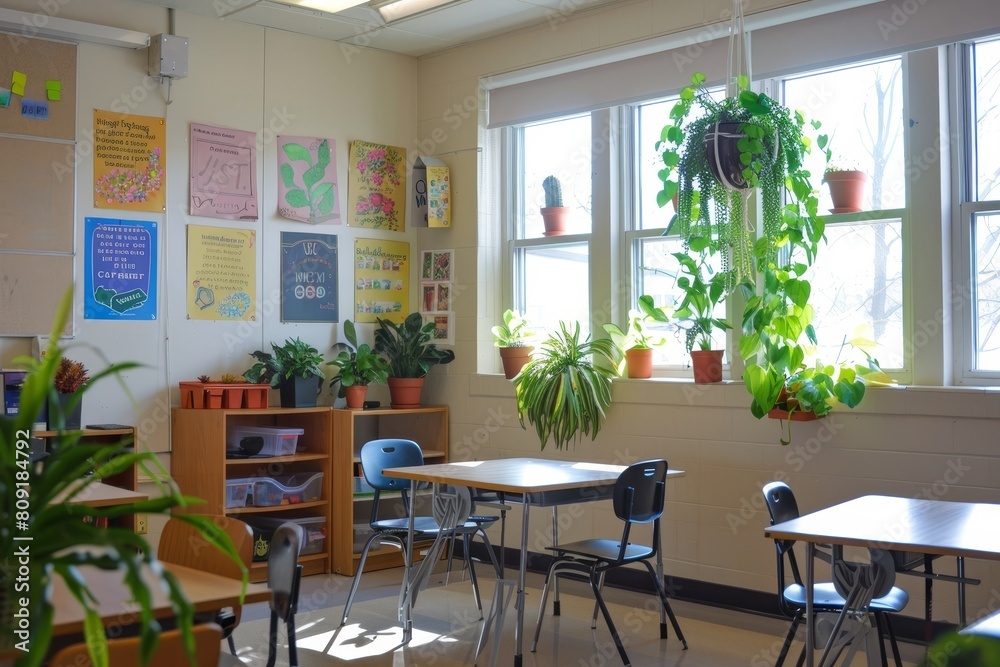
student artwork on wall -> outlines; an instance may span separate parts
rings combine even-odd
[[[101,110],[94,110],[94,204],[96,208],[154,212],[165,212],[166,169],[165,140],[165,123],[163,118],[133,115]]]
[[[225,219],[256,221],[258,217],[258,194],[256,190],[256,133],[192,123],[190,127],[190,214]]]
[[[337,255],[337,239],[334,235],[290,232],[281,232],[281,273],[282,277],[281,318],[282,322],[338,322]]]
[[[340,196],[337,181],[336,140],[302,137],[278,136],[278,160],[279,174],[278,197],[278,212],[282,217],[312,224],[337,224],[341,223]]]
[[[373,323],[380,317],[400,324],[409,312],[409,242],[357,238],[355,242],[355,323]]]
[[[255,320],[256,254],[255,246],[256,232],[252,230],[192,225],[187,226],[187,273],[186,306],[188,319],[201,320]]]
[[[422,282],[453,282],[454,260],[454,251],[450,249],[448,250],[430,250],[422,251],[421,256],[421,274],[420,278]]]
[[[432,334],[433,342],[437,344],[454,345],[455,341],[454,326],[454,312],[442,312],[440,313],[426,313],[422,314],[424,324],[430,323],[434,323],[434,329]]]
[[[404,232],[407,195],[405,165],[406,149],[359,141],[351,142],[349,161],[348,204],[348,225],[353,226]]]
[[[84,318],[108,320],[155,320],[157,316],[157,222],[152,222],[87,217],[85,221],[84,298]]]

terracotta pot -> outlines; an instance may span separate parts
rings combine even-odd
[[[653,360],[653,350],[650,348],[633,348],[625,351],[627,363],[627,378],[648,378],[652,377]]]
[[[502,347],[498,348],[502,362],[506,379],[513,379],[530,359],[532,352],[534,348],[530,346],[522,346],[518,347]]]
[[[223,390],[224,394],[223,403],[223,407],[229,409],[242,409],[244,402],[244,395],[245,391],[244,387],[236,385],[226,385]]]
[[[347,403],[347,407],[351,409],[362,409],[364,403],[368,388],[366,385],[354,385],[344,388]]]
[[[566,234],[567,230],[570,208],[563,206],[561,207],[542,207],[540,210],[542,216],[545,229],[543,236],[553,236]]]
[[[824,180],[829,186],[834,208],[830,209],[830,213],[845,213],[858,212],[862,210],[863,198],[867,174],[861,171],[849,170],[845,171],[829,171],[825,173]]]
[[[692,350],[691,354],[694,377],[694,382],[699,384],[714,383],[722,381],[722,359],[724,352],[723,350]]]
[[[392,409],[407,409],[420,407],[421,393],[422,387],[424,383],[424,378],[395,378],[389,377],[388,382],[390,394],[390,404]]]
[[[742,175],[743,165],[740,159],[740,151],[738,147],[738,141],[748,135],[739,131],[740,123],[732,122],[719,122],[710,128],[705,137],[705,147],[708,163],[715,178],[730,190],[745,189],[750,185]]]
[[[815,413],[810,411],[806,412],[800,410],[796,410],[791,413],[791,421],[812,421],[821,418]],[[778,408],[772,408],[767,414],[768,418],[787,420],[789,419],[789,411]]]

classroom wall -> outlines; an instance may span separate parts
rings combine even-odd
[[[760,488],[773,479],[786,479],[797,492],[800,507],[806,511],[860,495],[875,493],[1000,503],[1000,392],[993,389],[922,387],[871,389],[862,407],[811,423],[795,423],[790,447],[780,446],[781,422],[753,419],[742,382],[703,386],[675,380],[615,380],[614,401],[605,426],[594,443],[586,439],[567,452],[541,451],[535,434],[519,426],[511,384],[502,378],[489,330],[505,308],[500,258],[505,251],[495,192],[482,186],[484,165],[496,170],[495,153],[478,153],[492,139],[483,129],[486,97],[479,86],[491,76],[717,21],[728,2],[687,3],[668,12],[664,1],[645,0],[592,11],[575,11],[568,3],[549,23],[419,60],[418,129],[422,142],[436,137],[438,152],[457,175],[454,198],[460,211],[453,229],[420,241],[456,250],[457,360],[430,381],[430,394],[452,407],[451,456],[456,459],[538,456],[621,463],[661,456],[688,475],[668,483],[668,519],[664,533],[668,572],[676,576],[761,591],[775,591],[774,544],[762,538],[767,519]],[[913,13],[894,15],[892,2],[850,11],[855,30],[845,30],[841,19],[818,47],[829,59],[890,50],[909,39],[924,46],[939,34],[1000,33],[1000,17],[994,8],[962,9],[949,2],[930,0]],[[569,507],[561,513],[561,541],[620,530],[609,507]],[[1000,566],[981,561],[968,563],[970,576],[983,578],[983,585],[969,589],[969,618],[997,606]],[[948,314],[940,298],[924,291],[921,304],[929,313],[913,322],[925,334],[917,365],[932,352]],[[548,511],[533,511],[529,548],[540,553],[551,542]],[[936,585],[935,618],[957,621],[955,586]],[[940,203],[914,211],[914,224],[949,227]],[[931,270],[943,271],[940,244],[936,261],[922,255],[928,248],[914,248],[912,267],[922,266],[920,279],[932,280]],[[922,616],[923,580],[900,577],[911,596],[908,614]],[[917,155],[938,138],[914,133],[912,154]],[[911,112],[932,130],[941,125],[918,104]],[[879,19],[890,27],[885,40],[856,38],[878,29]],[[521,525],[509,521],[507,544],[518,543]],[[918,56],[925,61],[941,57],[933,48]],[[935,570],[954,572],[954,563],[942,561]],[[814,57],[811,53],[790,57],[790,63]],[[928,91],[909,91],[911,102]],[[821,17],[809,23],[830,23],[834,17]],[[753,11],[772,5],[754,2]]]

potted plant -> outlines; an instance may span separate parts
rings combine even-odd
[[[435,326],[433,322],[425,324],[419,311],[410,314],[399,324],[383,318],[377,318],[378,327],[375,331],[375,351],[385,356],[391,369],[387,381],[390,391],[391,408],[419,408],[421,392],[426,374],[434,365],[451,363],[455,356],[453,351],[440,349],[431,342]]]
[[[586,435],[595,439],[604,422],[611,400],[611,380],[616,376],[617,350],[610,338],[580,340],[580,323],[575,323],[571,331],[565,322],[559,322],[559,332],[552,333],[541,345],[539,350],[514,379],[515,393],[519,420],[523,429],[526,421],[534,425],[543,451],[551,435],[557,449],[562,448]]]
[[[252,383],[269,383],[271,388],[279,388],[281,407],[314,407],[323,379],[323,374],[319,364],[324,360],[317,349],[297,338],[288,338],[282,346],[272,343],[273,354],[258,350],[250,354],[258,361],[243,374]]]
[[[823,179],[829,187],[833,206],[829,211],[834,214],[860,212],[863,208],[864,191],[868,176],[855,162],[846,160],[830,160],[830,149],[826,149],[828,161]],[[819,138],[819,148],[825,148],[826,136]]]
[[[569,215],[569,208],[564,206],[560,181],[553,174],[545,178],[542,185],[545,195],[545,206],[540,209],[544,225],[543,236],[553,236],[566,234]]]
[[[493,326],[491,330],[495,346],[498,347],[506,379],[513,379],[530,358],[534,348],[527,344],[527,340],[535,334],[530,330],[527,319],[509,309],[504,312],[502,319],[502,324]]]
[[[671,319],[667,308],[655,306],[652,296],[642,294],[637,301],[638,309],[629,310],[628,324],[625,330],[613,323],[604,324],[604,328],[608,333],[617,349],[622,353],[622,359],[617,366],[618,373],[627,372],[628,378],[648,378],[652,376],[653,356],[653,347],[661,345],[666,341],[665,336],[654,332],[647,326],[654,322],[667,323]]]
[[[79,429],[81,425],[82,401],[83,393],[90,378],[88,371],[82,363],[62,356],[59,362],[53,380],[55,394],[50,397],[48,405],[48,427],[53,430],[66,430]]]
[[[174,578],[155,565],[155,551],[142,536],[121,527],[99,527],[110,519],[137,514],[167,514],[170,509],[200,501],[180,495],[154,453],[115,444],[91,444],[77,431],[62,431],[49,440],[47,457],[34,464],[27,457],[30,430],[56,387],[55,379],[64,354],[59,341],[72,307],[72,288],[65,294],[55,315],[47,351],[41,361],[21,356],[15,362],[27,368],[17,416],[0,415],[0,630],[0,652],[7,654],[26,649],[19,664],[32,667],[43,663],[52,637],[53,609],[47,590],[55,577],[63,579],[68,590],[84,610],[84,633],[95,665],[107,660],[106,634],[94,607],[94,597],[102,591],[89,591],[79,568],[90,567],[120,571],[136,610],[128,614],[140,629],[142,657],[147,660],[155,650],[159,627],[152,615],[152,597],[139,572],[148,567],[172,602],[180,629],[189,641],[194,641],[191,633],[193,609]],[[159,487],[159,498],[113,507],[93,507],[83,504],[65,504],[67,497],[85,497],[92,485],[136,465]],[[178,512],[179,517],[197,526],[207,539],[241,564],[230,539],[213,528],[210,517]],[[80,395],[106,376],[121,379],[121,372],[138,367],[132,363],[117,363],[99,371],[78,389]],[[17,615],[24,613],[31,620],[29,633],[25,633]],[[30,568],[17,565],[30,547]],[[30,484],[30,503],[24,499]]]
[[[346,399],[348,408],[355,409],[362,408],[366,397],[368,385],[374,382],[385,383],[390,369],[387,361],[380,356],[366,343],[358,344],[355,326],[349,319],[343,323],[344,335],[348,342],[342,346],[336,358],[326,363],[337,368],[337,373],[330,381],[330,389],[339,384],[337,396]]]
[[[722,358],[724,351],[713,349],[713,332],[732,328],[728,321],[715,316],[716,306],[725,298],[724,277],[718,273],[709,280],[702,276],[702,269],[706,264],[702,256],[700,263],[686,253],[673,253],[674,258],[678,260],[680,267],[676,285],[684,294],[673,315],[676,320],[687,323],[685,345],[691,356],[695,383],[714,383],[722,380]]]

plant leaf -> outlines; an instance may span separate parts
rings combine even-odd
[[[303,146],[297,143],[287,143],[281,147],[289,160],[296,161],[304,161],[311,165],[312,163],[311,153]]]

